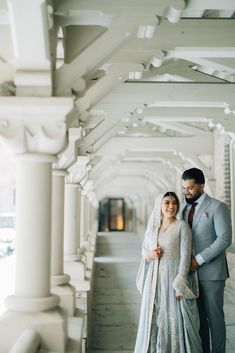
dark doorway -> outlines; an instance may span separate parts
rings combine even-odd
[[[125,231],[125,202],[123,198],[106,198],[101,201],[99,205],[99,231]]]

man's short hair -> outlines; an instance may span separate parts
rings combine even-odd
[[[184,171],[182,175],[182,179],[185,180],[194,179],[196,184],[205,184],[205,178],[202,170],[201,170],[197,168],[191,168],[189,169]]]

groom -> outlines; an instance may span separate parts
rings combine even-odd
[[[192,257],[191,266],[191,271],[197,270],[199,282],[199,290],[198,307],[200,319],[200,333],[202,341],[203,353],[225,353],[226,336],[226,332],[223,307],[225,282],[229,275],[228,272],[225,250],[231,243],[231,225],[230,212],[225,203],[211,197],[204,192],[205,179],[202,171],[196,168],[192,168],[185,171],[182,176],[182,185],[186,203],[182,213],[182,218],[189,223],[192,229],[194,245],[195,256]]]

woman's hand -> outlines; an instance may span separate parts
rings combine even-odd
[[[161,246],[158,246],[150,252],[147,256],[148,261],[149,260],[153,260],[160,259],[162,255],[162,251],[160,247]]]
[[[182,296],[180,293],[176,292],[176,299],[179,300],[183,297]]]
[[[154,250],[157,254],[158,259],[160,259],[162,255],[162,250],[160,246],[157,246],[155,250],[154,248]]]

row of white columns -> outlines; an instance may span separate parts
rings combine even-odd
[[[57,352],[64,352],[68,333],[67,320],[68,315],[73,316],[76,312],[76,290],[89,290],[89,284],[86,277],[86,268],[88,264],[83,261],[95,250],[90,248],[90,238],[92,231],[92,223],[96,219],[88,216],[93,207],[86,195],[82,195],[82,190],[79,184],[65,184],[65,178],[68,173],[63,170],[51,170],[56,158],[48,154],[38,154],[28,153],[16,158],[16,277],[14,294],[6,299],[7,310],[0,321],[0,351],[8,351],[25,328],[32,328],[38,332],[41,338],[42,348]],[[69,272],[64,274],[64,267]]]
[[[231,203],[231,210],[232,228],[234,231],[235,227],[235,188],[234,184],[235,176],[235,134],[232,134],[230,142],[230,177],[231,183],[230,181]],[[235,243],[235,232],[233,232],[233,237],[232,242]]]

